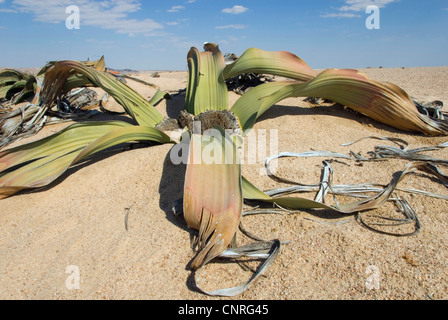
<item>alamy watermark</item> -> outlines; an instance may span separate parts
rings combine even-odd
[[[170,160],[174,165],[185,164],[236,164],[242,164],[255,165],[265,161],[266,159],[279,153],[279,133],[277,129],[265,130],[267,129],[250,130],[242,135],[234,136],[234,143],[210,143],[214,141],[222,142],[225,139],[221,131],[217,129],[210,129],[201,134],[197,134],[184,131],[179,143],[172,148],[170,152]],[[270,164],[270,173],[275,174],[278,168],[278,162],[274,159]],[[196,153],[190,156],[190,146],[195,143],[199,144],[194,149]],[[260,175],[267,175],[266,169],[260,169]],[[200,128],[200,122],[195,122],[194,128]],[[171,138],[175,141],[179,139],[174,134]]]
[[[66,18],[66,28],[70,30],[76,29],[80,29],[80,11],[79,7],[75,5],[71,5],[66,8],[66,14],[70,15]]]
[[[67,278],[65,283],[68,290],[79,290],[80,288],[80,270],[79,266],[71,265],[66,268],[66,272],[69,276]]]
[[[369,5],[366,9],[366,14],[371,14],[366,20],[365,24],[367,29],[372,30],[380,30],[381,26],[380,8],[375,5]],[[80,29],[80,8],[75,5],[71,5],[66,8],[66,13],[68,16],[66,19],[66,28],[70,30],[76,29]]]
[[[365,283],[367,289],[370,290],[379,290],[380,288],[380,279],[381,281],[380,274],[380,270],[377,266],[371,265],[367,267],[366,271],[366,275],[368,276]]]
[[[372,30],[378,30],[381,28],[380,15],[380,10],[378,6],[374,5],[369,5],[366,9],[366,14],[371,14],[366,20],[365,24],[367,29]]]

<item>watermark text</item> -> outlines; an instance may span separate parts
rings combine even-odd
[[[378,6],[374,5],[369,5],[366,9],[366,14],[371,14],[366,20],[366,28],[370,30],[378,30],[381,28],[380,21],[380,10]]]
[[[70,15],[66,18],[66,28],[70,30],[76,29],[80,29],[80,10],[78,6],[74,5],[71,5],[66,8],[66,14]]]

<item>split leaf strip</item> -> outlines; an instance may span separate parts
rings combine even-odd
[[[355,197],[357,193],[363,192],[376,192],[378,195],[374,197],[369,197],[365,196],[367,202],[372,202],[373,207],[365,207],[369,203],[362,202],[363,207],[356,208],[350,203],[347,208],[353,208],[349,211],[343,206],[339,206],[335,198],[336,206],[332,206],[327,209],[343,214],[355,214],[360,223],[369,229],[384,234],[402,237],[415,235],[419,233],[422,226],[415,212],[407,201],[407,200],[398,196],[391,197],[392,193],[399,190],[407,192],[420,194],[446,200],[448,200],[448,197],[434,194],[418,190],[400,189],[397,187],[399,182],[409,173],[413,172],[417,169],[433,175],[439,179],[441,183],[448,187],[448,176],[443,173],[437,166],[431,163],[421,163],[412,163],[407,166],[405,171],[399,177],[392,181],[390,185],[383,188],[374,188],[372,184],[343,186],[331,186],[330,182],[331,170],[327,163],[324,168],[324,174],[322,178],[322,182],[320,186],[307,186],[301,185],[288,188],[273,190],[264,194],[272,197],[272,201],[268,199],[245,180],[243,180],[244,190],[251,194],[252,199],[257,197],[266,198],[265,202],[270,202],[279,205],[286,206],[289,204],[281,197],[288,194],[300,192],[312,192],[317,191],[322,192],[322,196],[319,192],[315,200],[316,209],[320,208],[320,203],[324,202],[325,191],[335,194],[340,194]],[[392,219],[396,223],[387,225],[392,226],[413,223],[415,227],[414,231],[410,233],[393,233],[380,230],[373,227],[365,222],[363,218],[363,211],[371,210],[380,206],[385,201],[393,201],[406,218],[398,220]],[[291,206],[290,209],[298,210],[301,206]],[[294,198],[295,203],[302,199]],[[384,198],[379,203],[380,198]],[[392,220],[386,218],[381,219]]]
[[[376,157],[381,158],[398,158],[405,159],[411,161],[423,161],[440,164],[441,165],[448,166],[448,159],[438,159],[428,155],[421,154],[417,153],[423,150],[416,150],[418,151],[410,150],[404,151],[395,147],[389,146],[377,146],[375,149],[375,153]]]
[[[406,141],[402,139],[390,137],[380,137],[372,136],[368,136],[359,139],[353,142],[342,144],[342,146],[350,146],[355,144],[359,142],[364,140],[371,139],[383,141],[390,141],[398,145],[401,150],[407,150],[409,146],[409,143]]]
[[[351,143],[343,144],[343,146],[349,146],[354,144],[362,140],[367,139],[374,139],[386,141],[391,141],[398,145],[398,148],[393,146],[376,146],[374,153],[374,159],[378,159],[393,158],[403,159],[411,161],[423,161],[441,165],[448,166],[448,159],[442,159],[436,158],[426,155],[420,153],[424,152],[437,151],[448,148],[448,142],[443,143],[436,146],[431,146],[423,147],[415,149],[409,149],[409,144],[405,141],[401,139],[393,138],[384,138],[378,137],[371,136],[363,138]],[[364,159],[368,161],[373,159]]]
[[[329,194],[357,198],[369,198],[365,193],[378,193],[382,191],[385,186],[365,183],[367,184],[345,185],[332,185],[328,192]],[[268,195],[274,198],[292,194],[303,193],[318,192],[321,187],[320,185],[297,185],[292,187],[280,188],[271,190],[264,192]],[[401,191],[406,193],[420,195],[448,201],[448,196],[411,188],[401,188],[397,187],[395,191]],[[395,200],[393,197],[388,200]],[[444,184],[442,177],[441,183]]]
[[[379,233],[392,236],[401,237],[407,237],[414,236],[420,233],[422,226],[415,212],[407,200],[404,198],[396,200],[396,205],[406,218],[399,220],[393,219],[394,223],[385,224],[375,223],[366,223],[363,217],[363,213],[359,213],[357,216],[358,221],[365,227],[370,230]],[[414,223],[414,232],[399,234],[401,233],[393,233],[384,231],[377,228],[372,227],[372,225],[392,226],[396,226],[406,224]],[[390,218],[385,220],[391,220]]]
[[[45,113],[45,109],[32,104],[28,104],[25,106],[4,114],[0,114],[0,128],[3,134],[0,140],[0,149],[9,144],[20,139],[34,134],[38,132],[46,121]]]
[[[376,146],[373,158],[364,158],[360,161],[374,161],[378,158],[397,158],[415,161],[426,160],[428,170],[431,170],[432,174],[437,176],[442,184],[448,187],[448,178],[437,166],[437,164],[445,165],[446,160],[434,158],[418,154],[421,152],[441,150],[448,147],[448,143],[444,143],[436,146],[431,146],[414,149],[409,149],[409,143],[404,140],[395,138],[368,136],[351,143],[343,144],[343,146],[349,146],[365,139],[374,139],[384,141],[390,141],[400,146],[398,148],[387,146]],[[308,151],[310,152],[296,153],[286,152],[275,155],[265,159],[265,163],[268,175],[276,181],[293,184],[294,186],[266,191],[266,194],[272,197],[276,197],[289,194],[311,192],[318,192],[325,182],[324,181],[319,185],[306,185],[279,177],[273,174],[270,168],[270,162],[274,160],[286,157],[324,157],[328,159],[340,158],[345,159],[359,160],[358,156],[354,156],[352,151],[352,157],[344,154],[327,151]],[[331,185],[331,188],[326,189],[327,192],[334,195],[342,195],[351,197],[368,198],[364,193],[377,193],[383,190],[385,186],[377,184],[365,183],[364,184],[348,185]],[[396,190],[414,194],[422,195],[439,199],[448,200],[447,196],[442,195],[416,189],[402,188],[397,187]],[[389,152],[387,157],[380,151],[385,150],[389,150],[388,147],[396,152]],[[324,162],[324,169],[329,169],[328,163]],[[394,201],[397,199],[389,199]]]
[[[281,242],[277,240],[267,242],[258,242],[251,245],[225,251],[219,256],[222,258],[230,258],[234,259],[244,257],[250,257],[264,260],[256,271],[248,281],[241,285],[232,288],[220,289],[212,291],[207,291],[201,288],[201,282],[203,281],[202,270],[197,270],[195,273],[195,281],[199,290],[208,295],[213,296],[231,297],[239,295],[243,293],[251,287],[266,271],[272,264],[279,254],[281,247]]]
[[[330,206],[316,201],[295,197],[286,197],[282,196],[276,197],[272,197],[261,191],[243,177],[243,190],[245,199],[258,201],[275,204],[288,209],[294,210],[317,209],[323,209],[328,210],[342,214],[354,214],[365,211],[376,209],[385,203],[396,189],[398,184],[408,175],[418,170],[435,176],[445,182],[447,177],[431,164],[422,162],[415,162],[408,164],[398,177],[394,177],[390,183],[380,192],[377,195],[369,197],[360,201],[337,206]]]
[[[326,195],[329,191],[332,185],[333,175],[333,170],[330,165],[326,162],[324,162],[323,174],[321,183],[320,188],[314,200],[317,202],[325,203],[325,197]]]

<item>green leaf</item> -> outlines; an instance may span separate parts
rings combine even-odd
[[[161,102],[161,101],[169,96],[166,92],[162,91],[159,88],[156,93],[154,95],[149,101],[149,105],[150,104],[154,106],[155,106]]]
[[[262,50],[257,48],[251,48],[246,50],[240,58],[231,64],[226,66],[223,72],[224,78],[227,79],[243,74],[249,73],[270,74],[300,81],[308,81],[314,78],[318,73],[312,69],[301,59],[292,53],[284,51],[271,52]]]
[[[5,98],[7,93],[11,87],[13,85],[8,85],[0,87],[0,99],[4,99]]]
[[[0,99],[5,99],[9,100],[16,94],[22,91],[27,86],[27,82],[34,77],[19,71],[11,69],[5,69],[0,72]]]
[[[48,67],[45,73],[45,79],[41,94],[43,105],[51,105],[56,98],[61,96],[67,88],[67,80],[75,74],[79,77],[78,79],[72,78],[70,88],[80,85],[85,85],[88,80],[91,84],[104,90],[118,102],[137,123],[143,126],[154,127],[163,120],[162,115],[150,103],[134,90],[124,84],[108,73],[99,71],[80,62],[74,61],[59,61]]]
[[[438,135],[448,133],[448,122],[442,119],[437,120],[420,113],[411,99],[402,89],[392,84],[375,81],[370,79],[360,71],[349,69],[328,69],[319,74],[316,78],[305,83],[291,82],[280,82],[264,84],[251,90],[242,96],[231,109],[239,118],[241,126],[246,130],[251,129],[257,118],[272,106],[286,98],[295,97],[317,97],[330,100],[343,105],[383,123],[404,131],[423,133],[429,135]]]
[[[269,108],[280,100],[274,98],[270,100],[262,99],[268,97],[269,97],[283,88],[297,82],[272,82],[270,83],[266,83],[253,88],[244,94],[238,99],[230,110],[232,112],[236,115],[240,123],[243,132],[246,132],[252,128],[255,124],[257,119]]]
[[[266,104],[272,104],[273,101],[279,101],[289,97],[318,97],[339,103],[378,121],[404,131],[413,132],[418,132],[430,135],[438,135],[448,133],[448,124],[445,119],[439,121],[419,112],[415,105],[406,92],[397,86],[389,83],[384,83],[369,79],[366,75],[356,70],[348,69],[328,69],[321,73],[314,79],[304,84],[294,84],[281,89],[269,97],[264,98]]]
[[[11,85],[21,80],[26,80],[30,77],[29,75],[24,73],[17,70],[9,69],[5,69],[1,71],[0,72],[0,87],[6,85]]]
[[[75,124],[56,134],[45,139],[0,152],[0,199],[7,197],[21,190],[46,186],[62,175],[69,167],[81,161],[92,154],[122,143],[136,141],[151,141],[159,143],[171,143],[170,138],[162,132],[154,128],[139,126],[133,126],[124,122],[115,121],[109,122]]]
[[[185,109],[190,113],[196,115],[211,110],[228,110],[228,89],[222,74],[225,64],[224,58],[218,47],[212,44],[205,45],[205,52],[200,52],[196,48],[192,48],[188,54],[187,59],[189,70]]]

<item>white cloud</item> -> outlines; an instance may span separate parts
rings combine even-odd
[[[176,6],[171,7],[171,9],[167,10],[167,12],[179,12],[181,10],[185,9],[185,7],[180,5]]]
[[[397,0],[346,0],[346,5],[341,7],[339,10],[344,11],[365,11],[366,8],[370,5],[375,5],[379,7],[379,8],[383,8],[390,3],[397,2]]]
[[[245,25],[237,24],[230,24],[232,25],[216,26],[215,29],[245,29],[246,27]]]
[[[222,10],[223,13],[236,14],[240,14],[245,12],[249,9],[248,8],[238,5],[233,6],[235,7],[230,8],[226,8]]]
[[[4,8],[2,8],[1,7],[0,12],[7,13],[16,13],[16,10],[12,9]],[[4,0],[0,0],[0,4],[5,2]]]
[[[325,18],[352,18],[361,17],[360,15],[352,13],[330,13],[328,14],[324,14],[320,15],[320,17]]]
[[[19,11],[12,9],[0,9],[0,12],[7,13],[16,13]]]
[[[384,8],[389,4],[394,2],[398,2],[401,0],[345,0],[345,5],[339,8],[337,13],[329,13],[319,15],[323,18],[352,18],[361,17],[361,15],[352,12],[358,12],[365,11],[367,7],[371,5],[375,5],[380,8]]]
[[[141,8],[141,0],[104,0],[100,1],[84,0],[48,0],[44,1],[26,0],[13,0],[13,7],[19,12],[32,14],[35,21],[50,23],[58,23],[65,22],[68,16],[66,12],[66,8],[71,5],[75,5],[79,7],[80,13],[81,26],[91,26],[113,30],[121,34],[127,34],[132,36],[137,34],[152,35],[155,30],[162,29],[162,25],[150,19],[141,20],[131,19],[127,16],[131,13],[138,12]]]

